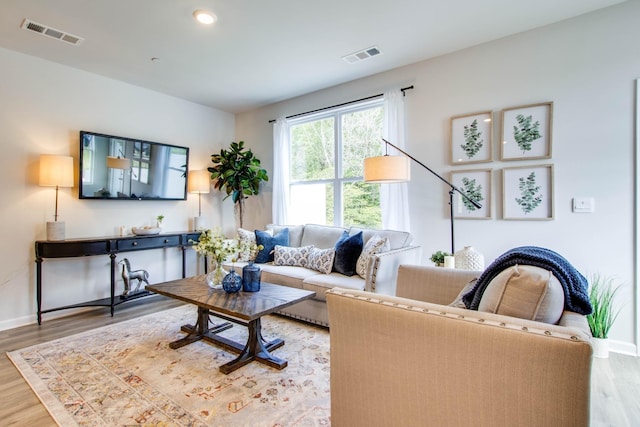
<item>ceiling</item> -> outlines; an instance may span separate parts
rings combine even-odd
[[[0,46],[9,49],[233,113],[237,113],[395,68],[565,19],[618,3],[623,0],[325,0],[319,1],[283,0],[0,0]],[[83,38],[79,44],[73,45],[20,28],[25,19]],[[376,45],[383,53],[350,65],[342,57]],[[219,17],[215,25],[206,27],[194,21],[192,14],[197,9],[208,9]]]

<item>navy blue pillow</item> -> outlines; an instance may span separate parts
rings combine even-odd
[[[356,265],[363,248],[363,235],[362,231],[350,237],[348,231],[344,231],[342,235],[335,244],[335,256],[333,270],[347,276],[353,276],[356,272]]]
[[[254,263],[266,263],[274,260],[274,250],[276,245],[285,246],[289,245],[289,228],[284,228],[276,235],[272,236],[267,232],[259,230],[255,230],[256,240],[256,245],[262,245],[263,249],[258,252]]]

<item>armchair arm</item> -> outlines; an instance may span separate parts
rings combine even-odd
[[[405,263],[414,264],[419,263],[422,251],[421,246],[409,246],[373,255],[368,261],[365,288],[366,291],[389,295],[396,295],[396,282],[399,265]]]

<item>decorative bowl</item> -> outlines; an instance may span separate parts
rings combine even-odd
[[[132,232],[136,235],[152,235],[159,234],[161,230],[160,228],[154,227],[144,228],[146,227],[132,227]]]

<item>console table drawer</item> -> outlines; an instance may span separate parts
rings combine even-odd
[[[118,251],[127,251],[158,248],[179,246],[180,242],[180,236],[158,236],[156,237],[150,237],[134,238],[120,239],[117,241]]]
[[[105,240],[101,241],[81,241],[75,242],[71,241],[49,242],[40,241],[36,243],[36,256],[43,258],[54,258],[71,257],[86,256],[106,254],[110,253],[109,242],[110,241]]]

